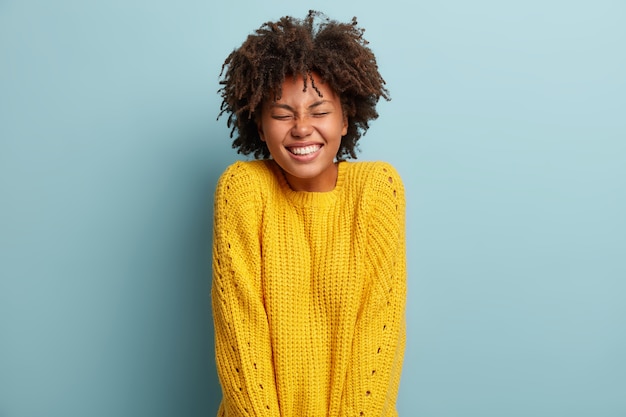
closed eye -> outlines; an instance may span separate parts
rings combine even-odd
[[[290,115],[272,115],[272,119],[273,118],[277,120],[287,120],[292,118],[292,116]]]

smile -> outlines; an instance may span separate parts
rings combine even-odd
[[[316,145],[312,145],[301,147],[290,147],[286,149],[291,153],[295,155],[307,155],[312,154],[316,152],[320,149],[321,149],[321,145],[317,144]]]

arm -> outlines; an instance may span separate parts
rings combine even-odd
[[[228,169],[219,180],[215,196],[213,255],[212,303],[215,331],[216,364],[223,392],[223,399],[219,416],[280,416],[275,384],[269,328],[261,290],[261,251],[259,234],[261,226],[260,194],[258,189],[241,164],[235,164]]]
[[[370,210],[368,225],[368,244],[365,258],[367,263],[366,290],[356,325],[355,333],[340,416],[363,416],[370,417],[397,416],[395,405],[399,385],[405,345],[406,266],[405,243],[405,201],[403,184],[398,174],[390,165],[381,163],[376,165],[369,192],[370,200],[369,204]]]

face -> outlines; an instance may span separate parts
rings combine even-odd
[[[267,145],[271,156],[282,169],[291,188],[297,191],[329,191],[334,189],[337,177],[337,169],[334,160],[340,146],[341,139],[347,132],[347,119],[343,114],[340,99],[329,86],[323,83],[317,75],[312,74],[315,84],[321,95],[312,87],[310,79],[304,92],[302,77],[295,78],[289,76],[282,85],[282,97],[276,101],[267,101],[263,103],[258,125],[260,137]]]

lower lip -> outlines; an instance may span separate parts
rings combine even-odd
[[[291,157],[292,158],[300,162],[307,162],[311,161],[317,157],[320,152],[322,148],[321,146],[317,151],[308,154],[302,155],[297,155],[287,151]]]

